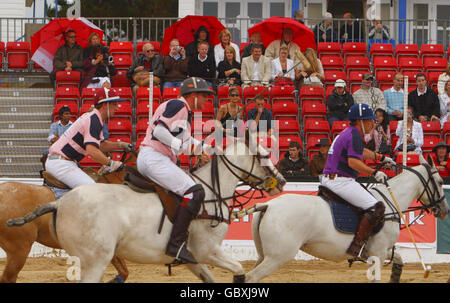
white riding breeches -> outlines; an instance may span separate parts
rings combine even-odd
[[[146,146],[142,146],[140,149],[137,160],[137,170],[143,175],[149,178],[164,188],[169,190],[183,197],[187,190],[196,184],[191,177],[190,177],[178,166],[170,160],[170,158],[153,149],[152,147]]]
[[[321,185],[325,186],[334,192],[339,196],[347,201],[353,205],[361,208],[365,210],[375,205],[378,201],[365,189],[353,178],[336,176],[333,180],[329,179],[326,175],[323,175],[321,179]]]
[[[67,160],[61,159],[50,159],[48,157],[45,166],[46,171],[50,173],[51,175],[71,188],[86,184],[95,184],[95,181],[88,175],[79,168],[75,162]]]

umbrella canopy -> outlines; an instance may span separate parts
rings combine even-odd
[[[248,29],[249,38],[255,32],[260,32],[264,46],[267,47],[272,41],[276,40],[280,40],[282,37],[282,31],[287,28],[293,29],[293,41],[300,47],[301,51],[305,51],[307,47],[308,48],[316,49],[316,43],[314,34],[308,27],[301,23],[291,18],[281,17],[272,17],[268,19],[259,23]]]
[[[96,32],[99,36],[101,42],[103,38],[103,31],[86,19],[81,17],[82,18],[65,18],[55,19],[51,21],[33,35],[31,37],[31,50],[32,60],[38,64],[50,73],[53,69],[53,57],[59,47],[65,44],[64,34],[67,30],[72,29],[76,32],[76,41],[81,47],[86,48],[89,44],[88,40],[89,36],[92,32]]]
[[[213,45],[219,44],[221,42],[218,37],[219,33],[226,28],[216,17],[210,16],[199,16],[189,15],[173,24],[165,30],[164,38],[161,49],[161,53],[167,55],[170,51],[170,41],[175,38],[176,38],[180,41],[180,45],[184,47],[190,42],[194,41],[194,36],[200,26],[204,26],[208,29],[209,33],[209,43]]]

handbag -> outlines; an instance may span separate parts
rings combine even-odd
[[[379,152],[381,154],[391,154],[391,151],[392,145],[388,144],[387,143],[386,141],[382,141],[380,145],[378,153]]]

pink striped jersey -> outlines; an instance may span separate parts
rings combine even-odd
[[[182,96],[178,99],[172,99],[163,103],[158,107],[149,123],[145,137],[141,144],[143,146],[149,146],[160,153],[169,157],[172,162],[176,163],[177,159],[175,154],[171,147],[166,145],[153,136],[153,132],[156,126],[160,124],[167,128],[172,135],[180,139],[184,142],[190,139],[191,110],[186,100]]]
[[[94,110],[83,115],[74,122],[70,128],[66,130],[58,140],[49,148],[49,155],[56,154],[78,162],[82,160],[87,154],[86,145],[91,144],[100,149],[100,143],[104,140],[103,131],[103,121],[100,113],[96,108]]]

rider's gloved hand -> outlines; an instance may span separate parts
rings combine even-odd
[[[381,163],[390,167],[391,166],[395,166],[396,164],[396,162],[391,158],[387,156],[383,156],[381,162]]]
[[[126,153],[130,153],[134,149],[132,144],[127,142],[120,142],[119,145]]]
[[[123,163],[120,161],[118,161],[110,160],[110,162],[108,166],[104,166],[102,171],[104,172],[102,173],[111,173],[117,170],[123,166]]]
[[[380,171],[378,171],[374,176],[377,181],[381,183],[385,183],[385,180],[386,182],[388,178],[387,176],[384,172]]]

